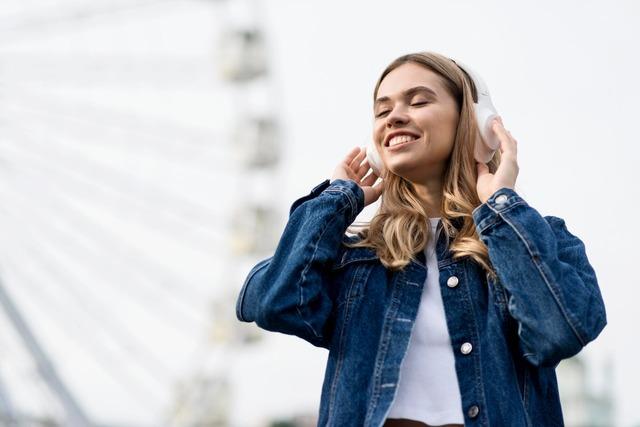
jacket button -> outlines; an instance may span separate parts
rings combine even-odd
[[[502,194],[497,197],[496,196],[495,202],[497,205],[501,205],[505,203],[506,203],[507,199],[508,199],[507,195]]]
[[[447,286],[451,288],[453,288],[457,286],[459,282],[458,278],[455,275],[450,277],[449,278],[447,281]]]
[[[469,417],[474,418],[478,415],[479,411],[479,407],[477,405],[473,405],[468,409],[468,413]]]
[[[468,342],[466,342],[462,344],[460,349],[463,354],[469,354],[472,350],[472,344]]]

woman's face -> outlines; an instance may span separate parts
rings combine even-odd
[[[459,116],[456,100],[446,91],[439,75],[424,67],[414,63],[406,63],[393,70],[384,78],[379,87],[374,106],[373,139],[386,169],[412,182],[424,183],[434,178],[440,179],[443,175],[453,147]]]

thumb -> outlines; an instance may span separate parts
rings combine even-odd
[[[383,183],[378,183],[377,185],[369,187],[365,189],[365,206],[366,206],[378,200],[384,191],[384,185],[381,184]]]
[[[384,179],[380,179],[382,180],[373,188],[376,188],[377,189],[378,197],[379,197],[384,193],[385,189],[385,184]]]
[[[477,167],[477,170],[479,178],[481,176],[489,173],[489,169],[487,165],[483,163],[479,162],[476,163]]]

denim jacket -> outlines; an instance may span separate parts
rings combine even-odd
[[[559,362],[576,354],[588,343],[596,338],[607,323],[604,304],[594,270],[588,260],[583,242],[569,231],[563,219],[553,216],[542,216],[512,189],[502,187],[472,213],[480,239],[487,245],[497,279],[493,280],[469,257],[453,260],[443,231],[436,242],[440,288],[454,355],[465,426],[564,426],[555,370]],[[358,236],[347,236],[346,231],[364,207],[364,192],[353,180],[324,181],[291,206],[288,221],[273,256],[261,261],[250,270],[237,299],[236,314],[239,321],[254,322],[263,329],[297,336],[329,352],[320,401],[318,426],[382,426],[396,394],[401,364],[408,347],[427,273],[426,258],[422,251],[403,270],[393,272],[382,265],[374,250],[367,248],[347,248],[341,242],[358,240]]]

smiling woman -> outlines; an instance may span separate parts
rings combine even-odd
[[[482,83],[454,61],[436,53],[426,52],[401,56],[384,70],[374,90],[373,147],[382,163],[375,174],[363,148],[354,148],[336,167],[330,181],[326,180],[292,204],[288,222],[274,255],[258,263],[247,275],[236,304],[237,319],[254,322],[263,329],[297,336],[329,351],[320,404],[318,426],[424,427],[429,426],[563,426],[555,368],[561,360],[573,356],[598,336],[608,322],[596,275],[586,255],[584,243],[568,229],[562,217],[543,216],[514,190],[517,173],[517,142],[498,120],[478,114],[489,93]],[[372,219],[354,236],[345,234],[363,208],[381,198],[381,205]],[[499,139],[499,150],[490,153],[485,164],[488,129]]]
[[[374,247],[386,266],[393,269],[405,266],[415,252],[423,247],[429,230],[423,217],[442,218],[444,228],[458,234],[451,246],[452,252],[473,257],[492,277],[494,272],[490,265],[487,249],[477,237],[471,211],[486,200],[486,191],[494,192],[501,187],[515,188],[515,175],[494,183],[492,187],[482,191],[483,199],[478,198],[476,141],[480,139],[474,104],[479,98],[474,80],[452,60],[434,53],[404,55],[390,64],[380,77],[374,90],[374,111],[372,141],[381,165],[378,175],[383,175],[384,206],[361,233],[364,238],[355,245]],[[484,167],[489,172],[497,171],[502,152],[497,149]],[[366,164],[370,165],[373,156],[368,156]],[[382,215],[392,211],[395,215]],[[356,160],[362,161],[362,154]],[[383,237],[383,227],[387,235]]]
[[[420,194],[428,194],[427,188],[441,188],[445,169],[452,151],[455,134],[459,119],[459,109],[453,94],[448,93],[444,83],[436,73],[416,63],[406,63],[396,68],[387,75],[378,87],[378,93],[381,97],[376,100],[376,112],[373,133],[374,144],[381,146],[380,157],[391,172],[413,183]],[[429,216],[441,217],[439,210],[440,205],[441,191],[434,193],[435,199],[425,200]]]

